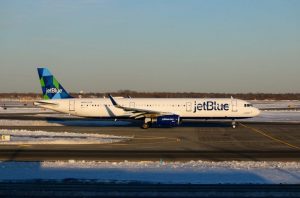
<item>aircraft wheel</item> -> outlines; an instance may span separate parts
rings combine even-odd
[[[146,124],[145,122],[142,126],[143,129],[148,129],[150,127],[150,123],[148,121]]]
[[[236,122],[234,121],[232,121],[232,128],[235,129],[236,127]]]

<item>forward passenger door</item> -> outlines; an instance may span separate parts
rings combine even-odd
[[[187,112],[191,112],[192,110],[192,103],[190,102],[186,102],[186,110]]]
[[[69,102],[69,111],[75,111],[75,100],[74,99],[70,99]]]

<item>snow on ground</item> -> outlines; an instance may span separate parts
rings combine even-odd
[[[61,132],[34,131],[22,130],[12,130],[0,129],[0,135],[10,135],[10,141],[0,141],[0,145],[3,144],[101,144],[118,142],[127,140],[131,137],[119,136],[109,135],[97,134],[83,133]]]
[[[253,100],[248,102],[252,103],[255,107],[264,109],[265,108],[275,109],[278,108],[300,108],[300,101],[298,100],[271,100],[273,101],[267,100]]]
[[[5,119],[0,119],[0,126],[63,126],[62,124],[58,123],[53,123],[41,120],[21,120]]]
[[[262,111],[260,115],[256,117],[248,119],[243,120],[245,121],[249,121],[262,122],[300,122],[300,111]]]
[[[0,180],[20,180],[43,179],[47,180],[51,179],[56,180],[71,179],[94,180],[106,182],[112,181],[125,182],[140,182],[163,183],[176,183],[181,184],[185,183],[200,184],[250,184],[300,184],[300,162],[261,162],[245,161],[239,162],[235,161],[215,162],[202,161],[178,162],[126,162],[108,162],[80,161],[68,160],[70,161],[28,162],[0,162]]]
[[[83,118],[81,119],[83,120],[53,120],[49,121],[43,120],[20,120],[4,119],[0,119],[0,126],[103,126],[101,127],[110,126],[125,126],[130,124],[132,122],[128,121],[124,121],[104,120],[100,120],[102,119],[96,120],[91,120]]]
[[[12,113],[10,114],[21,113],[51,113],[54,111],[48,110],[47,110],[39,108],[24,108],[12,107],[14,108],[10,108],[4,109],[5,108],[0,108],[0,114],[8,114]]]

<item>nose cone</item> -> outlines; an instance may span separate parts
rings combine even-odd
[[[257,117],[256,116],[260,115],[261,111],[257,108],[253,108],[252,115],[253,113],[253,117]]]

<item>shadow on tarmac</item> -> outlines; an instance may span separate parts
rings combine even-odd
[[[100,119],[88,119],[74,120],[62,119],[50,118],[45,120],[50,123],[60,124],[66,126],[83,126],[81,127],[87,126],[108,127],[141,127],[143,122],[144,121],[138,120],[112,120],[104,119],[106,120]],[[214,121],[183,121],[183,123],[176,127],[231,127],[231,122],[221,121],[220,122]],[[158,126],[154,124],[151,126],[154,128],[158,128]],[[159,127],[162,128],[171,128],[169,127]]]

